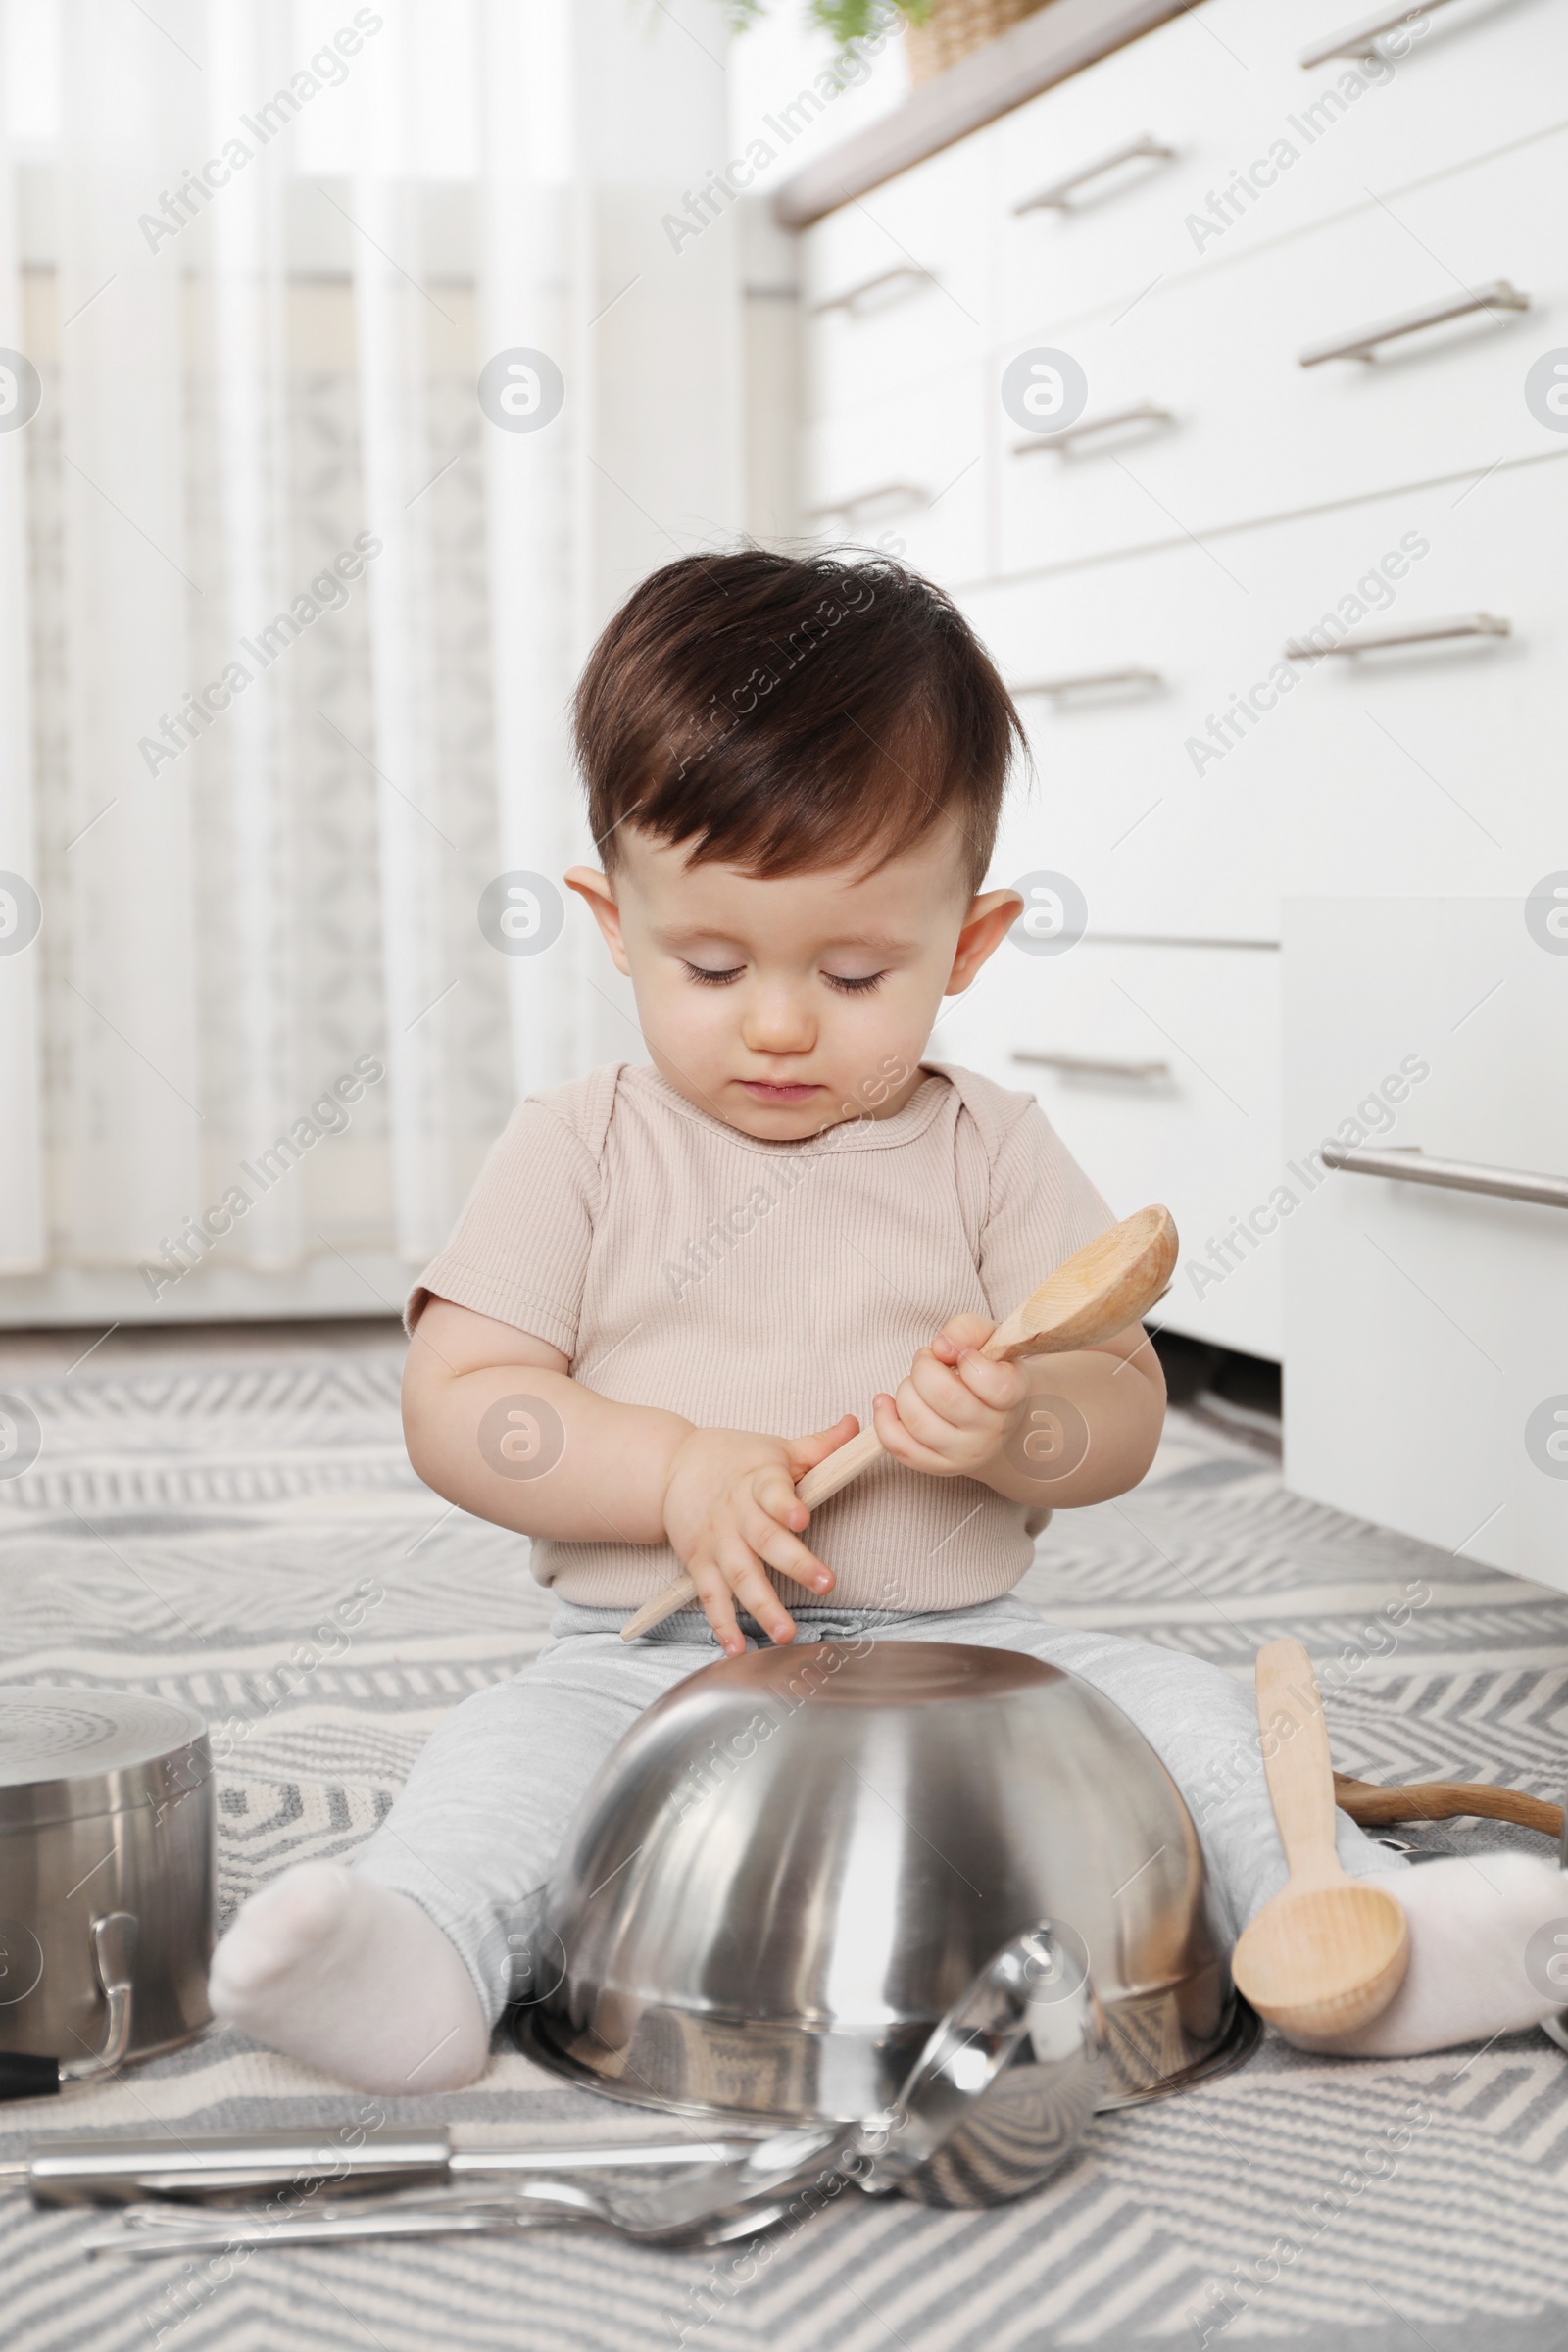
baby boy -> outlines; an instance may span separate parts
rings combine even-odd
[[[598,642],[577,692],[576,738],[602,867],[567,874],[634,990],[650,1065],[616,1064],[522,1103],[494,1149],[450,1242],[413,1291],[403,1410],[411,1460],[428,1485],[465,1510],[531,1538],[533,1574],[555,1590],[552,1641],[531,1667],[458,1706],[421,1753],[396,1805],[352,1865],[301,1864],[247,1904],[214,1958],[217,2015],[352,2083],[386,2093],[453,2088],[480,2073],[501,2012],[535,1989],[542,1889],[567,1824],[601,1762],[642,1710],[716,1654],[806,1637],[935,1641],[1014,1648],[1084,1676],[1142,1729],[1193,1807],[1223,1920],[1237,1934],[1284,1881],[1249,1688],[1203,1660],[1108,1636],[1054,1628],[1013,1595],[1049,1513],[1123,1494],[1147,1472],[1165,1399],[1156,1354],[1138,1326],[1090,1349],[1005,1366],[977,1352],[995,1324],[1111,1215],[1029,1097],[926,1057],[943,998],[969,987],[1018,915],[1017,892],[983,888],[1019,724],[1000,676],[960,614],[936,589],[894,564],[748,552],[675,562],[640,585]],[[1535,2023],[1555,2006],[1524,1974],[1530,1935],[1568,1910],[1557,1871],[1518,1851],[1409,1864],[1340,1817],[1339,1852],[1352,1872],[1383,1872],[1410,1921],[1411,1965],[1392,2007],[1340,2050],[1420,2051]],[[844,1400],[864,1403],[889,1458],[809,1515],[795,1483],[857,1431]],[[625,1620],[685,1569],[700,1600],[628,1646]]]

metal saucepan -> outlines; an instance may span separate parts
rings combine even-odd
[[[1122,1712],[1082,1680],[1012,1651],[899,1640],[767,1648],[702,1668],[645,1712],[607,1760],[576,1817],[550,1882],[538,1942],[539,1995],[513,2012],[520,2047],[566,2078],[641,2104],[771,2126],[860,2117],[888,2107],[928,2036],[1006,1938],[1048,1919],[1093,1987],[1105,2034],[1103,2108],[1153,2097],[1249,2055],[1259,2029],[1231,1986],[1227,1942],[1212,1914],[1200,1846],[1185,1804],[1152,1749]]]
[[[155,1697],[111,1689],[0,1686],[0,2098],[36,2097],[191,2039],[210,2020],[205,1982],[214,1939],[215,1837],[210,1756],[205,1724],[193,1711]]]

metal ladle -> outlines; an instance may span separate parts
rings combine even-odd
[[[645,2243],[699,2245],[756,2233],[784,2217],[797,2202],[819,2211],[847,2179],[873,2195],[895,2190],[928,2203],[970,2206],[999,2203],[1040,2185],[1071,2153],[1101,2095],[1102,2034],[1080,1945],[1070,1931],[1043,1921],[1004,1944],[931,2034],[891,2111],[854,2124],[792,2128],[713,2165],[689,2165],[658,2183],[531,2179],[501,2191],[480,2187],[271,2217],[251,2212],[218,2223],[186,2221],[168,2207],[131,2207],[119,2226],[83,2242],[83,2251],[149,2259],[237,2247],[507,2230],[547,2223],[597,2223]]]
[[[1088,1981],[1088,1956],[1073,1931],[1044,1920],[1005,1942],[933,2032],[901,2091],[895,2126],[862,2185],[874,2191],[892,2188],[920,2201],[949,2206],[981,2206],[1006,2201],[1042,2184],[1069,2156],[1102,2096],[1103,2031]]]

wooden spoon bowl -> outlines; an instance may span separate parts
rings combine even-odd
[[[1401,1984],[1409,1958],[1405,1911],[1388,1890],[1346,1872],[1335,1851],[1335,1785],[1320,1696],[1307,1653],[1298,1641],[1280,1640],[1263,1645],[1256,1662],[1257,1708],[1270,1796],[1290,1871],[1289,1884],[1258,1912],[1235,1946],[1231,1970],[1238,1988],[1260,2014],[1288,2034],[1308,2040],[1326,2040],[1350,2033],[1384,2011]]]
[[[1408,1960],[1408,1930],[1402,1906],[1383,1888],[1346,1875],[1342,1883],[1281,1894],[1258,1914],[1236,1947],[1232,1968],[1237,1985],[1253,2007],[1288,2034],[1323,2040],[1348,2033],[1381,2013],[1401,1984]]]

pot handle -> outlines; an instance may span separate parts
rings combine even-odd
[[[94,1918],[90,1930],[95,1971],[108,2008],[108,2022],[100,2049],[81,2058],[66,2060],[21,2052],[0,2052],[0,2102],[55,2095],[70,2082],[111,2075],[123,2063],[129,2044],[132,2021],[131,1960],[138,1922],[134,1914],[121,1910]]]

